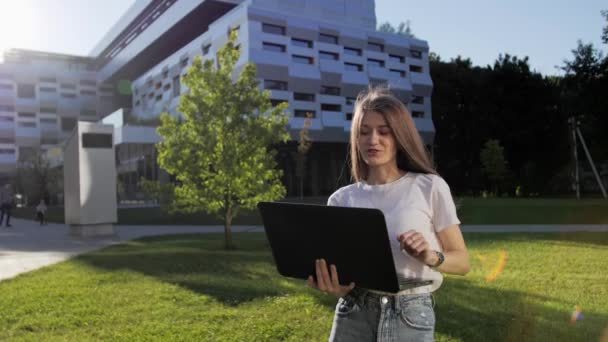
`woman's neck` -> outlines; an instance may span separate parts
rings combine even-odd
[[[406,174],[406,172],[395,167],[388,168],[384,167],[385,168],[381,167],[377,168],[369,168],[368,172],[368,176],[365,182],[370,185],[377,185],[390,183],[400,178]]]

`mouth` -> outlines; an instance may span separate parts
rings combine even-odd
[[[367,153],[369,156],[374,156],[380,153],[381,153],[381,151],[377,149],[369,149],[368,148]]]

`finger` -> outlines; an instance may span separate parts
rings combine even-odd
[[[333,290],[331,278],[329,274],[329,273],[326,262],[324,259],[321,259],[321,263],[320,261],[321,266],[322,276],[327,290],[329,291]]]
[[[403,241],[409,238],[414,234],[417,232],[414,230],[410,230],[405,233],[401,234],[398,239],[399,241]]]
[[[352,289],[354,289],[355,285],[354,281],[353,283],[352,281],[347,288],[349,293]]]
[[[311,276],[309,276],[307,282],[308,280],[308,283],[309,287],[313,288],[317,288],[316,284],[315,283],[314,278],[311,274]]]
[[[319,259],[317,259],[316,262],[316,270],[317,282],[317,286],[321,291],[325,291],[326,290],[326,286],[324,281],[322,272],[321,268],[321,264]]]
[[[330,266],[332,285],[335,287],[333,288],[338,288],[340,287],[338,275],[336,266],[332,264]]]
[[[416,256],[420,255],[422,253],[428,248],[428,244],[425,242],[424,242],[416,247],[415,246],[414,252]]]

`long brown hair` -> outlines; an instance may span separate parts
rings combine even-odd
[[[437,174],[436,170],[432,167],[432,162],[419,134],[409,111],[401,101],[397,98],[385,87],[371,87],[366,91],[361,92],[357,98],[355,105],[355,110],[352,122],[350,142],[351,148],[351,174],[355,182],[367,179],[368,173],[368,167],[361,157],[358,144],[362,119],[367,113],[376,112],[383,116],[391,130],[396,142],[397,152],[397,167],[403,171],[420,173]]]

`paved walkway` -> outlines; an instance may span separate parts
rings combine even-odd
[[[116,226],[117,235],[111,238],[81,239],[69,236],[69,227],[64,224],[50,224],[42,226],[32,220],[11,219],[13,226],[9,228],[0,227],[0,281],[27,272],[68,259],[79,254],[84,253],[129,240],[147,236],[174,234],[201,233],[214,233],[223,232],[223,226]],[[554,232],[597,231],[608,232],[608,225],[479,225],[462,226],[464,232]],[[263,228],[259,226],[233,226],[233,232],[262,232]]]

